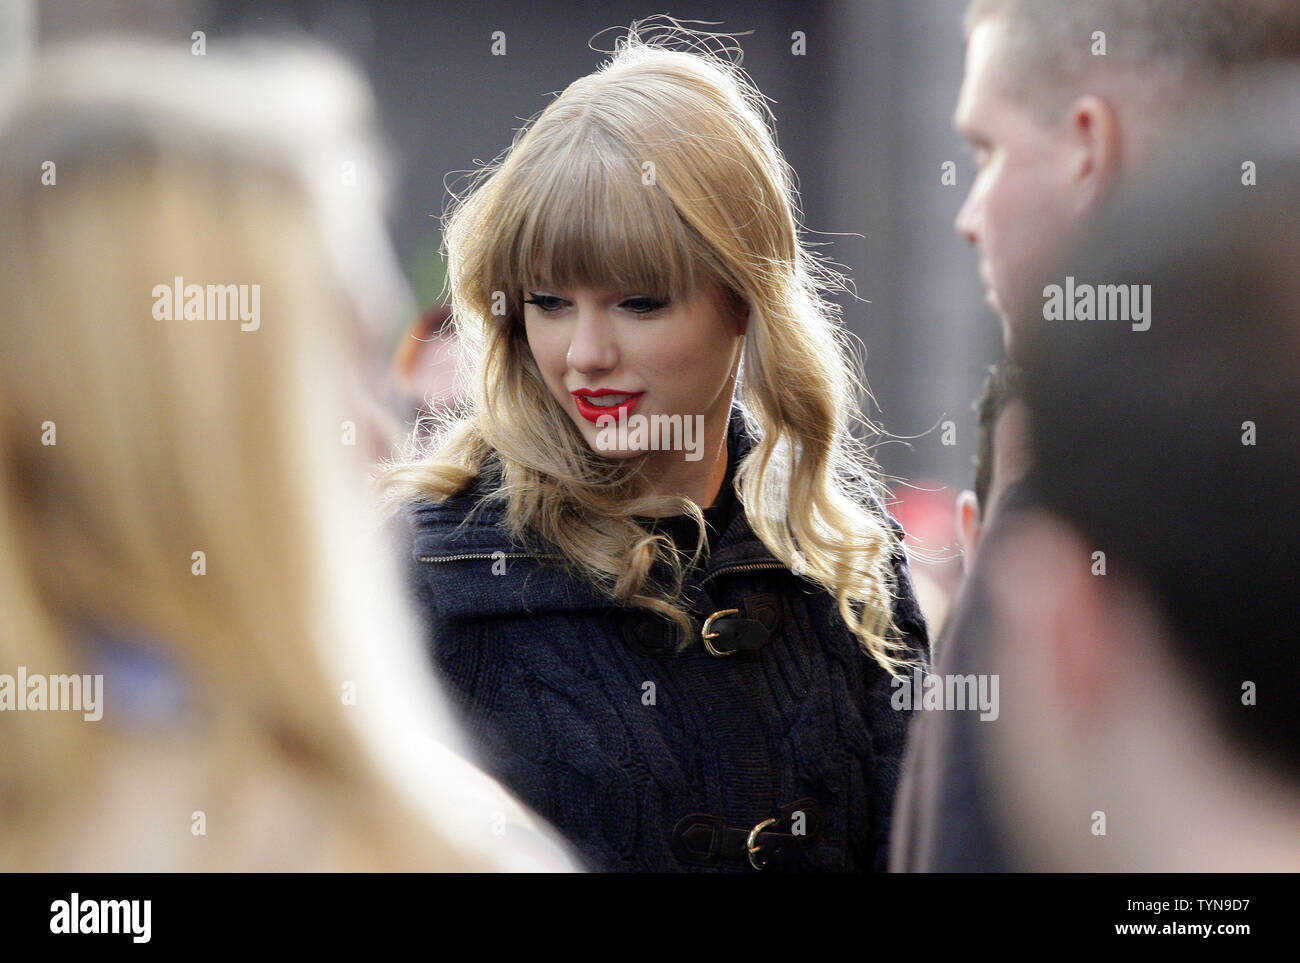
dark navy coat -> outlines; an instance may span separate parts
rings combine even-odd
[[[891,810],[910,713],[892,710],[890,678],[860,647],[839,615],[832,595],[777,560],[757,538],[736,500],[710,557],[687,580],[684,592],[696,626],[689,641],[661,617],[618,604],[557,563],[543,547],[513,544],[500,526],[500,510],[483,509],[461,526],[488,482],[486,472],[466,491],[441,503],[407,504],[404,554],[417,610],[424,618],[433,660],[483,766],[569,839],[592,869],[605,871],[882,870],[886,867]],[[928,659],[927,630],[915,600],[897,523],[876,503],[895,533],[895,619],[919,658]],[[717,658],[706,651],[699,632],[705,617],[730,608],[769,641],[757,648]],[[728,439],[736,461],[752,446],[739,407],[733,409]]]

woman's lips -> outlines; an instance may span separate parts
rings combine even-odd
[[[644,392],[630,395],[626,400],[616,405],[603,407],[592,404],[587,398],[581,395],[574,395],[575,404],[579,413],[586,419],[594,423],[603,416],[611,416],[620,421],[626,419],[636,407],[643,396]]]

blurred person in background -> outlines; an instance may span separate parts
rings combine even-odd
[[[973,151],[977,174],[954,223],[958,233],[975,247],[989,303],[1001,320],[1007,351],[1015,356],[1016,317],[1030,323],[1042,314],[1042,294],[1034,282],[1106,202],[1116,185],[1178,149],[1179,136],[1192,126],[1213,125],[1233,116],[1231,105],[1221,98],[1226,82],[1236,72],[1270,63],[1300,61],[1300,5],[1293,0],[972,0],[964,16],[967,39],[965,74],[952,121]]]
[[[434,435],[442,413],[457,411],[467,400],[466,385],[463,370],[463,353],[451,319],[450,306],[440,305],[425,310],[402,336],[394,352],[388,381],[397,407],[404,413],[403,424],[411,426],[417,439],[424,441]]]
[[[1045,323],[1044,286],[1056,258],[1112,201],[1117,188],[1143,172],[1159,171],[1210,133],[1248,116],[1256,126],[1286,125],[1287,81],[1260,72],[1293,67],[1300,59],[1300,5],[1290,0],[973,0],[966,12],[966,67],[953,122],[974,150],[977,173],[954,226],[977,250],[990,305],[1000,318],[1009,357],[1016,362],[1025,330]],[[974,751],[983,723],[960,712],[924,713],[912,728],[899,794],[892,868],[905,870],[970,871],[1005,869],[1003,846],[991,822],[985,777]],[[963,624],[964,599],[960,593],[936,649],[936,671],[946,676],[970,674],[982,656]]]
[[[1149,330],[1136,332],[1124,320],[1040,325],[1026,337],[1025,391],[1032,465],[979,559],[981,612],[970,624],[1002,679],[1003,712],[980,745],[993,764],[991,785],[1016,869],[1124,871],[1300,871],[1300,665],[1295,648],[1296,578],[1300,570],[1300,522],[1293,504],[1300,480],[1300,153],[1300,86],[1290,87],[1292,113],[1275,117],[1293,140],[1284,153],[1243,137],[1188,153],[1188,162],[1123,198],[1081,250],[1058,268],[1088,282],[1150,285],[1155,308]],[[1242,157],[1258,164],[1258,184],[1241,183]]]
[[[977,418],[977,447],[975,465],[974,488],[962,491],[957,498],[957,530],[962,549],[962,570],[968,574],[975,560],[983,528],[992,521],[999,501],[1007,487],[1023,476],[1027,463],[1025,411],[1019,397],[1019,369],[1012,361],[1005,359],[990,368],[975,406]]]
[[[823,291],[834,279],[800,239],[793,175],[775,145],[762,97],[735,63],[672,21],[635,23],[608,63],[570,85],[452,207],[446,234],[454,321],[473,364],[469,413],[448,423],[432,451],[392,470],[392,489],[408,528],[410,581],[431,629],[430,647],[494,773],[567,836],[595,868],[611,871],[883,870],[895,780],[907,717],[890,708],[891,674],[928,655],[926,628],[912,591],[899,528],[888,515],[855,437],[857,373]],[[599,437],[601,412],[622,423],[650,415],[701,427],[695,451]]]
[[[907,531],[909,540],[920,536],[921,545],[957,542],[960,551],[949,558],[917,548],[913,549],[926,564],[915,567],[914,576],[918,598],[929,625],[937,626],[936,640],[944,634],[950,604],[958,592],[975,559],[983,526],[990,522],[1004,489],[1022,475],[1025,467],[1024,412],[1016,397],[1018,374],[1015,364],[1006,359],[990,367],[975,405],[977,440],[974,462],[974,488],[960,491],[954,500],[947,489],[927,490],[919,483],[905,493],[902,503],[893,509]],[[932,642],[932,659],[937,650]],[[932,562],[926,555],[938,555]]]
[[[976,404],[978,432],[974,488],[958,494],[954,520],[962,550],[960,560],[963,576],[955,593],[949,621],[941,627],[932,646],[932,662],[948,666],[947,654],[941,651],[945,640],[955,635],[966,637],[965,622],[971,618],[972,598],[967,587],[985,531],[1001,512],[1005,495],[1019,481],[1027,467],[1027,414],[1019,397],[1021,374],[1015,363],[1006,358],[990,368]],[[918,830],[935,825],[916,821],[928,811],[918,811],[912,802],[921,786],[934,794],[927,801],[944,814],[943,829],[970,844],[983,840],[983,859],[993,859],[1001,844],[989,841],[994,835],[980,790],[983,785],[971,762],[972,746],[969,729],[959,724],[928,730],[931,734],[938,732],[945,742],[926,745],[928,752],[919,755],[914,747],[901,779],[891,856],[892,869],[918,869],[932,861],[968,859],[971,849],[937,852],[930,848],[932,836]]]
[[[363,365],[374,319],[404,300],[380,219],[380,164],[371,144],[369,91],[352,69],[325,53],[274,44],[206,55],[123,40],[50,49],[10,86],[0,125],[0,609],[0,812],[0,865],[9,870],[525,870],[570,868],[571,861],[545,826],[458,754],[463,747],[429,673],[368,502],[368,428]],[[80,695],[61,682],[64,700],[100,697],[90,713],[55,705],[59,676],[87,682]]]
[[[942,481],[931,477],[900,481],[896,501],[890,504],[890,511],[906,532],[905,545],[908,554],[915,594],[928,626],[942,626],[946,620],[949,604],[960,583],[962,571],[955,521],[954,494]]]

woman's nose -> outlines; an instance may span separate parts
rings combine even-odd
[[[617,367],[619,356],[613,323],[602,312],[593,308],[579,307],[572,331],[568,353],[566,359],[569,367],[577,371],[586,372],[608,371]]]

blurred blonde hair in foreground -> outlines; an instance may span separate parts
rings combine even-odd
[[[52,50],[6,81],[0,128],[0,576],[0,673],[103,673],[103,718],[87,722],[80,711],[0,711],[0,867],[9,870],[466,870],[571,868],[554,835],[462,757],[372,516],[363,447],[346,443],[347,423],[364,421],[353,364],[370,291],[386,282],[385,245],[369,134],[370,96],[364,81],[332,55],[296,46],[249,45],[207,57],[122,39]],[[154,288],[183,283],[259,286],[260,324],[228,320],[156,319]],[[151,703],[111,640],[167,669],[185,694],[178,712]],[[41,182],[51,160],[54,184]]]

